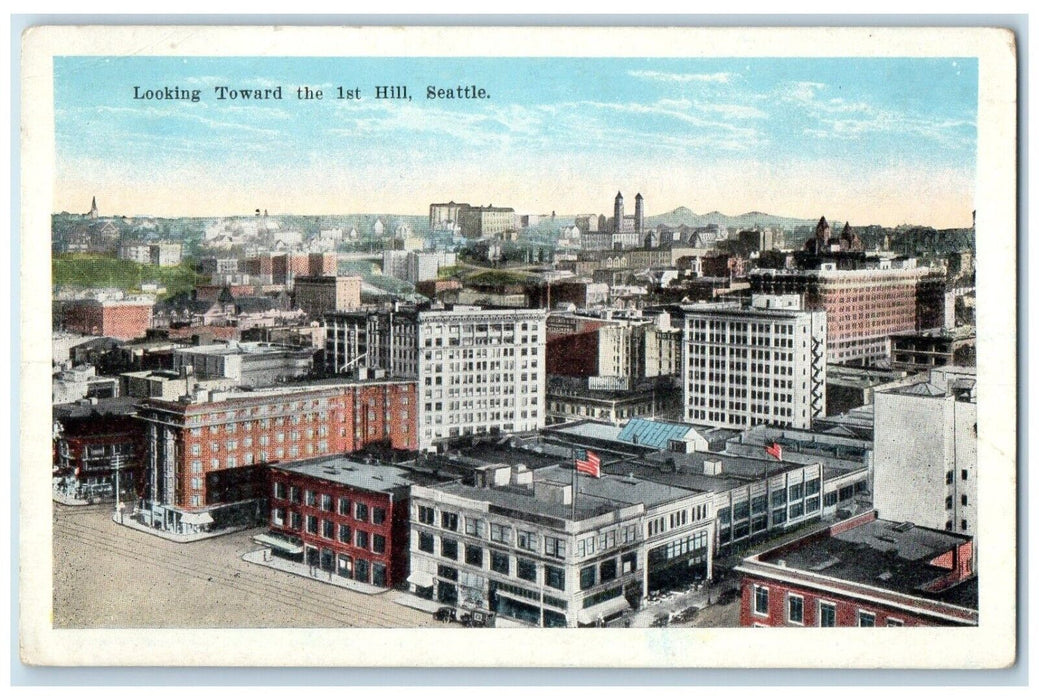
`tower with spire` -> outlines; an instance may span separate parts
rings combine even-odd
[[[95,195],[92,199],[91,209],[88,214],[88,218],[95,220],[99,217],[98,206],[97,208],[96,197]]]
[[[641,193],[637,193],[635,200],[636,201],[635,208],[635,228],[636,232],[641,233],[644,231],[644,201]]]
[[[620,232],[623,230],[624,214],[624,202],[623,197],[620,191],[617,192],[614,204],[614,228],[615,232]]]

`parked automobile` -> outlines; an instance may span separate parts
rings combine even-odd
[[[457,621],[456,608],[444,606],[437,609],[433,614],[434,619],[440,622],[453,622]]]

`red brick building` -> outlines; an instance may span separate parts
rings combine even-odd
[[[262,284],[289,284],[298,276],[333,276],[337,274],[338,260],[335,253],[265,253],[243,262],[241,266],[244,273],[257,276]]]
[[[751,293],[776,294],[797,294],[803,297],[807,310],[825,310],[827,314],[827,362],[835,363],[886,358],[889,352],[889,336],[899,333],[942,327],[944,322],[945,295],[945,274],[943,270],[908,265],[901,267],[868,267],[857,269],[779,270],[758,269],[750,274]]]
[[[387,465],[356,462],[343,457],[333,457],[275,466],[269,470],[270,534],[257,539],[262,543],[270,545],[274,553],[330,573],[361,582],[388,588],[402,586],[408,574],[409,546],[409,489],[412,484],[430,484],[439,480],[434,476]]]
[[[66,302],[63,307],[63,325],[66,330],[89,335],[107,336],[121,340],[129,340],[144,337],[151,323],[152,313],[152,304],[148,302],[126,301],[100,301],[92,299],[86,299]]]
[[[608,325],[606,321],[567,314],[549,314],[546,327],[546,343],[545,356],[547,373],[575,377],[584,377],[597,375],[599,371],[599,329]]]
[[[145,400],[138,415],[147,424],[148,494],[143,519],[153,525],[181,532],[208,525],[253,518],[261,513],[260,501],[266,494],[266,465],[355,452],[371,444],[382,444],[397,450],[415,450],[418,444],[416,393],[415,381],[355,381],[329,380],[232,393],[199,391],[190,401]],[[209,517],[196,517],[204,511]]]
[[[746,559],[736,570],[742,575],[740,625],[746,627],[976,626],[978,621],[977,577],[973,570],[973,539],[967,536],[876,518],[872,511]]]
[[[53,480],[55,489],[68,497],[85,499],[115,497],[115,471],[119,471],[119,489],[130,502],[143,493],[145,441],[144,425],[134,417],[136,401],[119,396],[113,399],[88,401],[54,407],[54,451]]]

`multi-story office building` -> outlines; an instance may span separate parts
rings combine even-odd
[[[496,207],[490,206],[482,206],[470,207],[461,213],[460,222],[463,235],[468,238],[479,238],[494,236],[517,230],[516,212],[512,207]]]
[[[203,379],[229,378],[240,386],[255,387],[267,386],[308,375],[313,369],[313,351],[308,348],[302,348],[258,342],[231,342],[196,346],[177,349],[173,354],[173,370],[178,373],[189,367],[196,378]]]
[[[551,467],[530,471],[518,464],[485,471],[485,483],[474,486],[456,482],[434,487],[413,486],[411,493],[411,573],[408,580],[415,592],[445,603],[486,610],[536,626],[557,627],[589,626],[607,620],[640,603],[656,582],[680,576],[710,576],[712,517],[708,498],[679,488],[617,476],[579,477],[575,504],[571,468]]]
[[[892,261],[862,261],[857,269],[843,269],[832,263],[824,263],[819,269],[799,270],[758,269],[749,274],[752,293],[777,294],[795,294],[802,297],[805,309],[826,311],[828,331],[827,335],[828,361],[832,363],[860,362],[887,358],[889,351],[889,336],[897,333],[942,327],[945,322],[945,270],[916,266],[914,260]]]
[[[326,369],[331,372],[344,372],[356,367],[384,372],[391,376],[417,379],[419,411],[419,448],[427,451],[451,439],[471,435],[534,431],[545,425],[545,311],[522,309],[491,309],[457,306],[448,310],[436,308],[326,315]]]
[[[83,299],[64,302],[61,307],[64,329],[88,335],[112,337],[121,340],[128,340],[144,337],[151,324],[153,303],[149,302],[128,300],[111,301],[107,300]]]
[[[920,525],[975,536],[977,532],[977,438],[976,371],[972,368],[950,367],[933,369],[926,381],[876,392],[874,396],[874,503],[880,518],[911,521]]]
[[[298,276],[295,280],[294,291],[296,307],[304,311],[312,319],[319,319],[326,313],[360,308],[361,302],[362,277],[358,276]]]
[[[704,304],[684,307],[683,386],[686,422],[742,429],[761,424],[772,424],[784,427],[809,428],[813,418],[825,415],[826,365],[826,335],[827,321],[825,312],[800,310],[797,297],[757,296],[749,307],[734,303]]]
[[[676,377],[657,377],[636,381],[614,377],[571,377],[549,374],[546,387],[546,425],[562,423],[591,418],[617,425],[638,416],[668,420],[679,420],[683,413],[679,383]]]
[[[180,244],[161,243],[149,245],[149,260],[152,265],[163,267],[177,266],[181,263],[182,249]]]
[[[143,523],[176,532],[192,532],[213,525],[219,526],[252,521],[265,514],[261,506],[266,492],[266,465],[353,452],[373,443],[386,444],[397,450],[417,449],[416,388],[413,380],[363,382],[332,380],[235,393],[202,391],[176,401],[149,399],[142,402],[138,415],[146,424],[146,455],[147,493],[140,515]]]
[[[598,314],[586,313],[554,312],[548,317],[546,358],[549,373],[575,377],[618,377],[633,380],[678,374],[681,367],[682,330],[672,327],[670,314],[662,312],[653,317],[626,318],[613,316],[611,311]]]
[[[872,511],[747,558],[736,570],[742,575],[740,625],[746,627],[857,627],[974,626],[978,624],[978,579],[973,570],[973,543],[969,537],[904,522],[877,519]]]

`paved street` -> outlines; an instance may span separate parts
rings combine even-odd
[[[241,559],[242,554],[258,547],[250,539],[257,529],[187,544],[175,543],[112,523],[110,506],[86,506],[72,507],[54,504],[54,624],[55,628],[244,627],[416,627],[439,626],[427,613],[394,604],[395,591],[369,596],[248,563]]]

